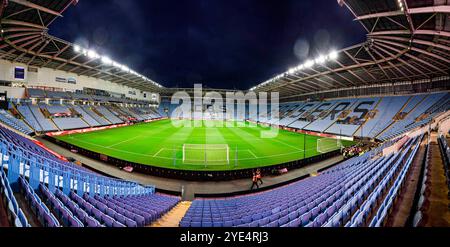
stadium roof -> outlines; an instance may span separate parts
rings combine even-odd
[[[72,5],[77,4],[78,0],[0,0],[1,31],[0,48],[0,59],[4,59],[29,65],[29,66],[44,67],[61,70],[105,80],[143,90],[156,91],[163,87],[159,84],[132,70],[125,65],[120,64],[89,50],[80,48],[76,45],[48,34],[49,26],[56,18],[61,17],[63,12]]]
[[[389,83],[427,79],[449,75],[450,61],[450,6],[443,1],[422,0],[337,0],[340,5],[348,7],[355,16],[355,20],[360,22],[367,32],[367,41],[341,50],[332,52],[328,51],[321,57],[311,59],[303,64],[269,80],[251,89],[257,92],[262,91],[276,91],[280,92],[281,97],[306,94],[314,92],[384,83]]]
[[[450,6],[443,1],[425,0],[337,0],[340,5],[348,7],[367,32],[368,41],[337,51],[324,51],[324,55],[314,58],[253,88],[254,91],[278,91],[282,97],[305,94],[314,92],[376,84],[435,78],[439,76],[449,75],[450,61]],[[79,0],[0,0],[1,31],[0,48],[0,58],[33,66],[52,68],[101,79],[143,90],[158,92],[172,91],[122,65],[88,50],[48,34],[49,25],[70,6],[76,4]]]

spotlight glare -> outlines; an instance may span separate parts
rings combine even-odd
[[[87,52],[87,56],[92,59],[98,58],[99,56],[94,50],[90,50]]]
[[[318,64],[324,64],[326,61],[326,57],[322,55],[321,55],[314,61]]]
[[[309,60],[305,62],[304,67],[307,68],[312,68],[310,67],[314,66],[315,62],[313,60]]]
[[[333,51],[329,54],[329,58],[332,60],[336,60],[338,57],[338,52],[337,51]]]
[[[290,70],[289,68],[288,74],[292,74],[291,75],[295,73],[297,70],[296,68],[291,68]]]
[[[103,56],[101,60],[103,64],[110,65],[113,63],[111,59],[109,57]]]

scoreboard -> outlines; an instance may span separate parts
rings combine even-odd
[[[7,93],[6,91],[4,92],[0,92],[0,109],[8,110],[8,102],[7,97]]]

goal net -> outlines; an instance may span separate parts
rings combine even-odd
[[[226,165],[230,164],[230,147],[226,144],[184,144],[182,152],[183,154],[183,164],[200,165]]]
[[[334,151],[339,150],[343,147],[340,139],[328,138],[322,138],[317,140],[317,152],[322,153],[326,153]]]

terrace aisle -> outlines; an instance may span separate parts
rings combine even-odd
[[[155,222],[149,227],[178,227],[180,222],[189,209],[192,203],[193,202],[184,201],[182,202],[181,202],[170,211]]]
[[[432,135],[430,147],[431,151],[430,163],[431,167],[431,192],[429,196],[429,206],[424,214],[425,216],[425,227],[450,227],[450,209],[448,208],[449,204],[448,193],[445,174],[442,157],[437,139],[437,133],[433,133]]]
[[[422,141],[421,145],[417,154],[413,161],[410,171],[405,183],[404,188],[395,203],[395,205],[387,222],[385,226],[392,227],[403,227],[407,226],[408,221],[411,214],[415,212],[412,208],[413,206],[414,200],[418,187],[419,179],[421,172],[423,162],[425,155],[428,138],[426,136]]]

